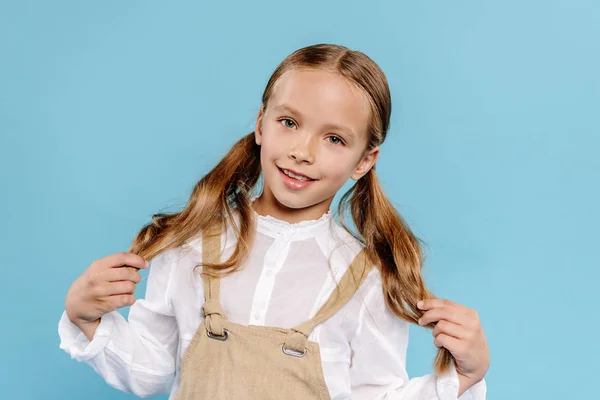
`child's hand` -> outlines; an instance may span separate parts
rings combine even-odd
[[[439,299],[427,299],[419,302],[418,307],[423,310],[427,310],[419,320],[419,325],[427,325],[438,320],[433,330],[434,342],[437,348],[444,347],[450,351],[455,359],[456,370],[459,375],[465,377],[471,386],[483,379],[490,365],[490,358],[488,344],[478,316],[476,311],[449,300]]]
[[[66,297],[65,306],[66,313],[69,320],[83,330],[90,340],[101,316],[118,308],[132,305],[135,301],[134,293],[137,284],[141,279],[138,269],[143,268],[148,268],[148,263],[141,257],[133,253],[119,252],[94,261],[74,282],[70,288]]]

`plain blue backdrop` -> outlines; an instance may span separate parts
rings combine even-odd
[[[597,379],[599,358],[598,241],[600,190],[599,132],[600,94],[600,5],[596,0],[531,1],[227,1],[0,1],[0,92],[1,264],[0,397],[8,399],[124,399],[133,397],[109,387],[89,366],[70,359],[59,347],[57,327],[69,285],[93,260],[128,248],[135,233],[154,213],[181,209],[196,181],[220,159],[237,138],[252,131],[264,87],[276,65],[297,48],[316,43],[338,43],[367,53],[388,75],[393,101],[391,128],[377,164],[386,193],[426,245],[425,276],[435,294],[477,309],[492,349],[488,376],[488,399],[598,399]],[[411,377],[430,373],[435,352],[431,331],[412,325],[407,367]]]

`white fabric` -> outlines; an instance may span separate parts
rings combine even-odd
[[[61,347],[76,360],[88,362],[112,387],[143,397],[167,392],[172,400],[179,384],[182,357],[203,318],[201,312],[204,296],[201,278],[191,270],[201,259],[202,243],[199,235],[180,247],[162,252],[151,261],[145,298],[139,299],[130,308],[128,322],[116,310],[103,316],[91,342],[63,313],[58,326]],[[330,210],[319,219],[292,224],[271,217],[254,214],[257,219],[257,231],[255,243],[241,271],[221,280],[221,302],[225,313],[231,321],[242,324],[292,327],[312,317],[327,298],[362,246],[335,221]],[[449,374],[439,377],[433,374],[409,379],[406,370],[406,354],[408,342],[409,324],[393,315],[384,302],[379,271],[373,269],[355,296],[335,315],[317,327],[309,339],[319,343],[325,379],[332,399],[457,400],[459,382],[454,365]],[[486,400],[486,383],[483,379],[460,396],[459,400]],[[223,257],[229,257],[235,245],[235,237],[230,227],[222,237]]]

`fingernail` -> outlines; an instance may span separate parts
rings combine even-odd
[[[420,318],[418,321],[419,326],[420,325],[422,325],[422,321]]]
[[[417,304],[418,308],[422,308],[423,306],[423,301],[419,301]]]
[[[149,261],[146,260],[146,267],[148,268],[150,265]]]

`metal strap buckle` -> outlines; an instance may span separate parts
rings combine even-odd
[[[283,353],[284,353],[291,356],[298,357],[300,358],[305,356],[307,352],[307,348],[305,348],[303,352],[301,352],[291,349],[287,349],[284,344],[283,346],[282,344],[282,349]]]
[[[229,335],[229,331],[226,329],[224,329],[224,333],[222,336],[216,335],[207,330],[207,336],[210,338],[217,340],[224,341],[228,339]]]

